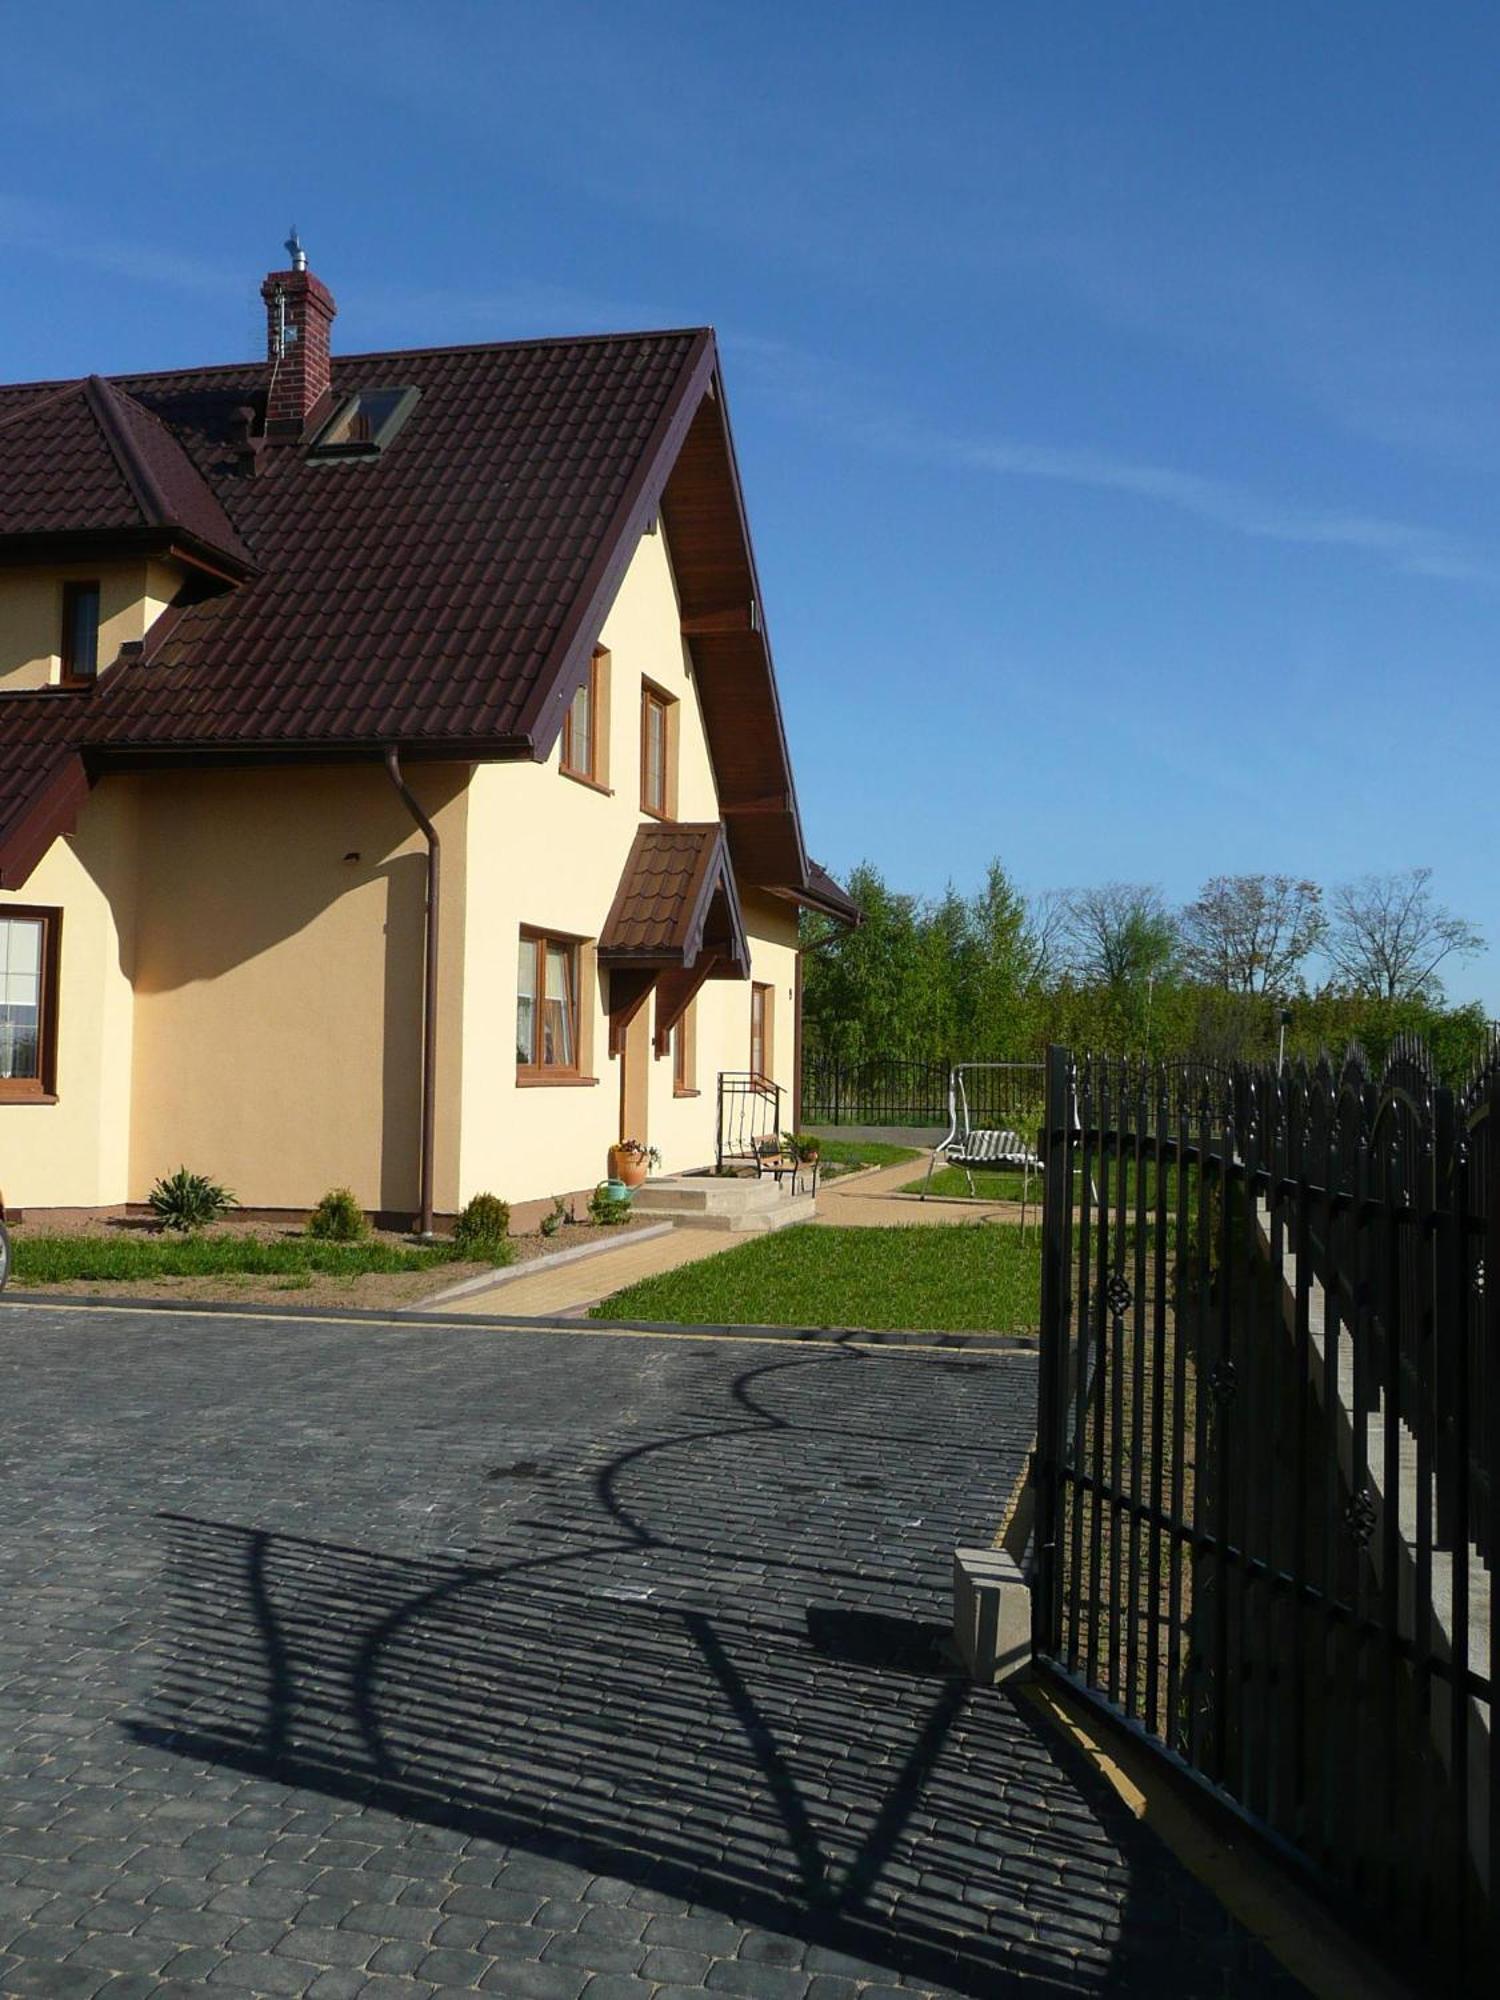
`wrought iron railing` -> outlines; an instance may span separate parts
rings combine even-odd
[[[778,1135],[782,1130],[782,1088],[773,1081],[754,1072],[722,1072],[718,1075],[716,1161],[721,1168],[729,1162],[754,1159],[756,1141]]]

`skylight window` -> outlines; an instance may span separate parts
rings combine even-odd
[[[360,390],[344,400],[313,441],[310,450],[318,456],[366,456],[375,454],[389,444],[406,420],[420,393],[412,387],[373,387]]]

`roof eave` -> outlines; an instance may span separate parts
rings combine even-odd
[[[797,887],[781,885],[768,888],[767,893],[780,899],[822,914],[853,929],[862,927],[865,920],[863,911],[851,899],[831,896],[811,886]]]
[[[566,710],[644,529],[660,502],[660,497],[701,397],[717,372],[716,348],[711,328],[698,330],[678,381],[633,472],[534,689],[517,718],[517,731],[528,739],[537,762],[549,755],[561,731]]]
[[[13,891],[21,888],[58,836],[72,830],[91,786],[81,756],[70,750],[52,768],[20,814],[0,832],[0,889]]]
[[[70,529],[0,534],[0,566],[62,562],[112,561],[151,556],[175,557],[186,564],[236,583],[250,580],[263,573],[256,563],[169,524],[105,529]]]

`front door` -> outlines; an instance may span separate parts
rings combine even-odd
[[[750,1071],[757,1077],[769,1077],[771,1061],[771,1006],[772,990],[769,985],[754,983],[751,990],[751,1028]]]

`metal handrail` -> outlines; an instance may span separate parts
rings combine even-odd
[[[719,1072],[717,1080],[716,1163],[721,1169],[727,1158],[748,1158],[752,1155],[742,1145],[734,1148],[726,1146],[725,1114],[727,1101],[734,1098],[743,1103],[753,1101],[768,1106],[771,1114],[770,1131],[780,1133],[782,1087],[757,1071],[741,1072]],[[744,1138],[742,1118],[738,1138]],[[753,1131],[750,1135],[751,1145],[758,1134]]]

